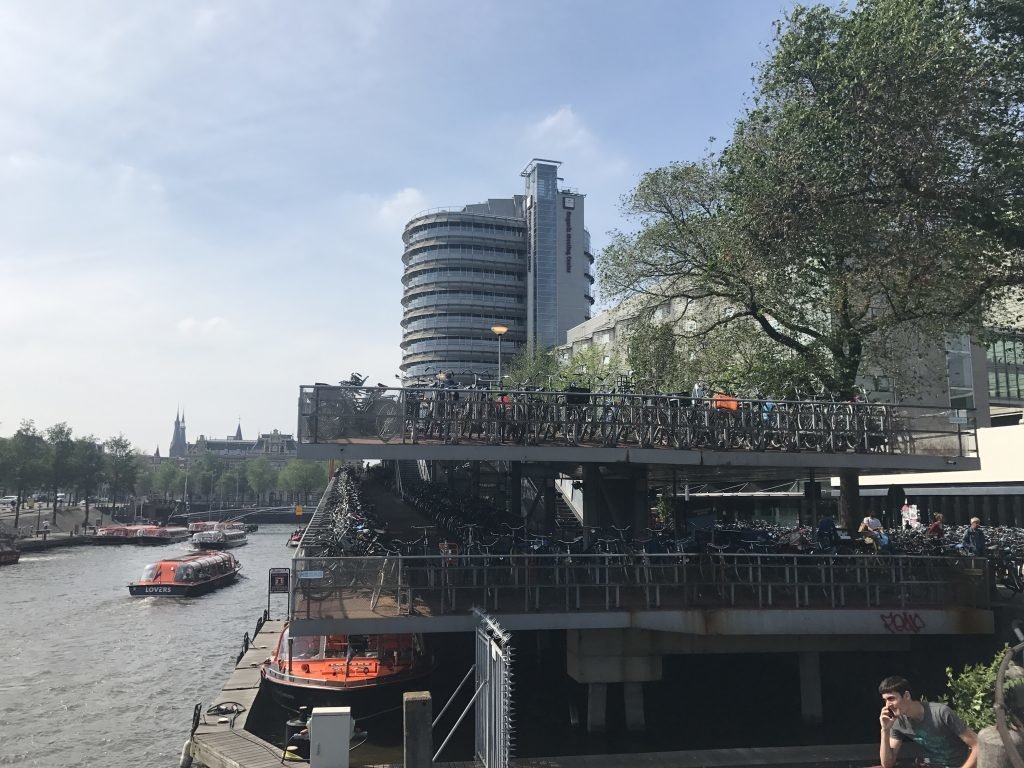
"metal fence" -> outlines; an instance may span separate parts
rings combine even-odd
[[[648,448],[844,452],[949,456],[976,456],[973,420],[964,411],[866,402],[808,401],[780,401],[724,397],[698,398],[660,394],[629,394],[429,388],[398,388],[317,385],[300,387],[298,430],[300,443],[391,442],[413,443],[429,441],[453,443],[477,441],[489,444],[628,446]]]
[[[477,610],[480,621],[476,631],[475,656],[475,666],[478,689],[482,688],[475,712],[475,754],[485,768],[507,768],[511,763],[514,747],[513,672],[513,648],[510,634],[501,627],[496,620]]]
[[[348,616],[434,615],[469,612],[474,606],[487,610],[518,613],[734,607],[769,609],[988,607],[991,587],[985,558],[890,555],[662,554],[510,555],[461,555],[453,551],[439,556],[315,558],[295,559],[293,618],[332,618],[342,612]]]

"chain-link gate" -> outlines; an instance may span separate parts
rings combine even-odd
[[[483,685],[476,709],[475,754],[486,768],[506,768],[510,766],[514,746],[513,677],[513,651],[510,634],[502,628],[493,618],[474,608],[474,613],[481,619],[476,631],[476,678],[478,686]]]

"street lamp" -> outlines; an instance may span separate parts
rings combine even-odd
[[[498,337],[498,365],[497,378],[498,386],[500,389],[502,380],[501,367],[501,337],[509,331],[508,326],[501,324],[496,324],[491,326],[491,330]]]

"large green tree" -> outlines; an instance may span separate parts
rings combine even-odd
[[[105,464],[104,460],[103,447],[94,436],[90,435],[74,440],[72,454],[72,471],[73,481],[77,492],[85,503],[84,525],[89,525],[90,515],[90,504],[96,493],[100,483],[104,481]],[[102,512],[99,517],[102,523]]]
[[[58,492],[66,488],[73,478],[73,454],[74,444],[72,436],[72,429],[64,422],[60,422],[46,429],[45,437],[48,448],[48,479],[51,487],[52,509],[52,523],[57,523]]]
[[[154,488],[161,493],[165,502],[173,492],[175,499],[181,493],[183,484],[183,473],[173,460],[163,460],[156,471],[154,479]]]
[[[107,440],[104,445],[106,465],[105,470],[111,504],[123,503],[127,494],[134,488],[138,470],[135,453],[129,440],[121,434]]]
[[[24,420],[7,444],[8,452],[8,471],[11,486],[18,498],[15,507],[14,527],[19,525],[21,506],[27,494],[40,485],[45,479],[48,465],[47,456],[47,447],[43,436],[39,434],[32,420]]]
[[[323,464],[315,461],[297,459],[288,462],[279,474],[278,481],[281,488],[292,494],[297,501],[307,503],[310,493],[316,490],[321,490],[325,487],[327,480],[327,473]]]
[[[768,343],[764,353],[781,369],[816,380],[836,395],[851,395],[859,373],[907,335],[976,329],[995,302],[1016,292],[1024,279],[1024,159],[1020,46],[1021,13],[1000,0],[862,0],[854,10],[797,6],[779,26],[772,54],[759,70],[753,101],[721,153],[650,171],[625,200],[625,212],[637,218],[636,231],[616,234],[598,265],[604,291],[614,296],[646,295],[652,304],[672,300],[690,303],[679,335],[690,342],[709,338],[729,327],[755,329]],[[844,476],[843,498],[856,503],[855,475]]]
[[[263,494],[274,487],[277,473],[265,456],[260,457],[247,463],[247,478],[251,487],[256,494],[257,504],[262,503]]]

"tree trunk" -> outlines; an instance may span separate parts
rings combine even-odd
[[[85,513],[83,526],[89,526],[89,514],[90,510],[89,505],[89,497],[87,493],[85,496]]]
[[[57,496],[58,492],[56,482],[53,487],[52,500],[53,498],[52,515],[52,524],[56,526],[57,520],[57,503],[58,505]]]
[[[859,471],[855,469],[848,469],[840,472],[840,498],[839,503],[840,527],[851,530],[854,524],[859,524],[861,517]]]

